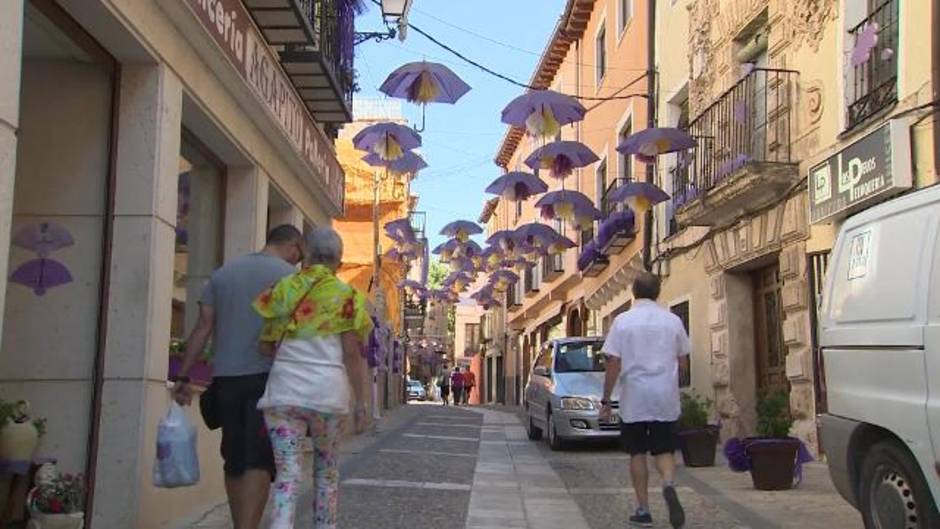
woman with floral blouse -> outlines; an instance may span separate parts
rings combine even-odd
[[[317,228],[308,237],[308,267],[281,280],[257,299],[253,305],[265,321],[261,340],[273,344],[274,361],[265,392],[257,407],[263,411],[273,447],[277,471],[273,494],[272,529],[292,529],[297,500],[301,487],[303,459],[303,442],[309,428],[314,444],[314,517],[316,529],[332,529],[336,527],[337,494],[339,485],[337,443],[345,417],[353,414],[357,433],[364,428],[367,367],[361,351],[372,327],[363,296],[334,275],[341,262],[343,247],[339,235],[331,228]]]

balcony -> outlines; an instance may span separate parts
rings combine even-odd
[[[622,204],[610,201],[609,197],[612,191],[631,180],[627,178],[616,178],[607,188],[604,192],[601,201],[601,210],[604,216],[598,228],[596,245],[598,250],[605,255],[615,255],[623,251],[635,237],[634,213]]]
[[[679,156],[682,169],[674,173],[673,200],[679,226],[704,225],[720,227],[729,225],[750,212],[761,210],[775,203],[801,179],[797,164],[791,153],[791,117],[795,101],[797,72],[787,70],[755,69],[723,94],[691,123],[688,129],[699,144],[686,155]]]
[[[426,220],[427,216],[425,211],[412,211],[409,215],[410,224],[417,239],[422,239],[426,237]]]
[[[406,329],[410,331],[423,331],[424,323],[427,313],[427,306],[425,300],[413,300],[407,297],[404,303],[404,316]]]
[[[609,266],[610,262],[608,257],[600,251],[596,240],[592,240],[585,244],[578,259],[578,268],[584,277],[597,277]]]
[[[318,122],[336,127],[352,121],[352,97],[356,88],[352,46],[353,14],[342,18],[338,14],[338,0],[244,0],[245,5],[270,46],[279,51],[280,61],[304,103]]]
[[[847,104],[847,129],[851,130],[895,104],[898,98],[898,64],[897,57],[899,37],[898,8],[899,0],[887,0],[874,9],[868,17],[850,31],[849,45],[856,46],[866,27],[874,23],[879,27],[876,46],[871,50],[869,60],[857,66],[851,64],[851,54],[846,58],[845,81]]]

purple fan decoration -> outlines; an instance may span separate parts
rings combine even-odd
[[[68,269],[63,264],[51,259],[41,257],[26,262],[19,266],[10,276],[11,282],[31,287],[37,296],[42,296],[51,288],[72,282],[73,278]]]
[[[41,257],[46,257],[53,251],[74,245],[74,239],[68,230],[63,226],[54,222],[42,222],[24,226],[16,231],[12,240],[13,244],[22,248],[36,252]]]
[[[534,170],[539,169],[548,169],[552,177],[562,179],[570,175],[573,169],[587,166],[598,161],[598,156],[585,145],[575,141],[555,141],[536,150],[525,160],[525,164]]]
[[[533,195],[543,193],[547,191],[548,187],[546,183],[533,174],[519,171],[504,174],[493,181],[485,190],[488,193],[501,196],[510,202],[526,200]]]
[[[851,53],[851,63],[853,67],[858,67],[870,60],[872,50],[877,46],[878,40],[878,34],[880,27],[877,22],[872,22],[864,27],[864,28],[858,35],[854,46]]]

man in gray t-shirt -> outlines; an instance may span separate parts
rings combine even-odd
[[[252,306],[253,301],[264,291],[282,278],[296,271],[295,267],[304,257],[302,233],[293,226],[283,225],[271,230],[263,251],[235,259],[214,272],[205,288],[200,301],[199,321],[187,340],[183,361],[178,375],[175,379],[174,399],[183,406],[192,401],[188,373],[211,337],[213,353],[213,389],[215,393],[215,413],[222,427],[221,453],[224,460],[226,487],[235,529],[256,529],[261,520],[274,472],[273,454],[261,412],[257,408],[257,403],[264,392],[271,363],[259,350],[259,339],[263,321]]]

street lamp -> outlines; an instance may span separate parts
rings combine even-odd
[[[402,18],[406,19],[411,8],[412,0],[381,0],[381,7],[383,19],[388,21],[397,22]]]

